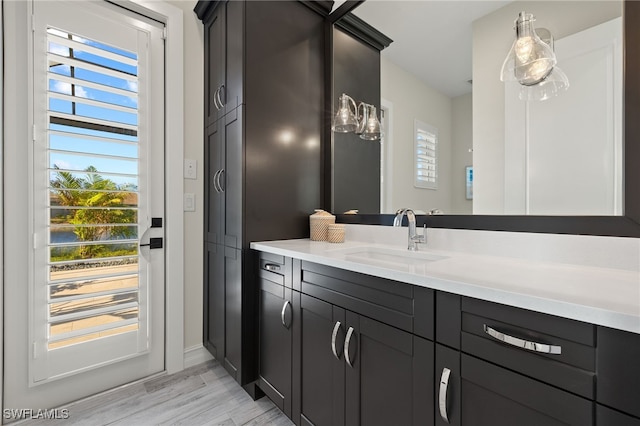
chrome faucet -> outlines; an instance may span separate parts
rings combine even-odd
[[[413,210],[406,208],[398,209],[394,221],[394,227],[402,227],[402,220],[405,214],[406,214],[408,222],[408,250],[413,251],[417,251],[417,243],[426,243],[426,234],[418,235],[416,227],[416,219]]]

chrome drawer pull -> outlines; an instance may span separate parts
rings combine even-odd
[[[561,346],[552,345],[529,341],[508,335],[498,331],[484,324],[483,326],[486,334],[504,343],[531,351],[548,354],[561,354]]]
[[[354,331],[355,330],[351,327],[350,326],[347,332],[345,341],[344,345],[344,349],[345,359],[348,365],[353,368],[353,366],[352,361],[351,361],[349,352],[350,346],[350,341]]]
[[[442,419],[447,423],[449,423],[448,415],[447,410],[447,401],[448,383],[451,371],[447,367],[443,368],[443,369],[440,381],[439,390],[438,400],[439,404],[439,412]]]
[[[332,352],[336,358],[337,359],[339,360],[341,355],[337,353],[337,348],[336,343],[337,335],[341,327],[341,325],[340,321],[336,321],[336,322],[333,329],[331,340],[331,348]]]
[[[280,270],[280,266],[275,264],[265,264],[264,269],[265,269],[269,271],[275,272]]]

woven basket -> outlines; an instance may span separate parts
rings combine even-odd
[[[327,241],[328,235],[328,226],[335,223],[335,216],[331,215],[326,212],[319,212],[310,216],[310,239],[313,241]]]
[[[330,224],[328,227],[327,241],[331,243],[343,243],[345,240],[345,228],[344,224]]]

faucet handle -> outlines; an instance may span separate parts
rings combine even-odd
[[[423,228],[424,230],[422,234],[419,234],[416,229],[416,235],[412,236],[411,239],[414,243],[426,243],[426,235],[427,225],[425,224],[424,223]]]

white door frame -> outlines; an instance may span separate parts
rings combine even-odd
[[[165,265],[165,310],[165,371],[170,374],[182,370],[184,363],[184,233],[183,229],[184,215],[182,207],[183,189],[183,164],[184,126],[183,122],[184,98],[182,84],[166,84],[165,116],[172,118],[165,121],[165,224],[166,258],[172,260]],[[183,82],[183,10],[162,1],[132,0],[114,1],[122,6],[162,22],[166,25],[165,58],[165,81]],[[4,160],[6,147],[4,140],[27,140],[28,133],[27,125],[17,128],[28,118],[15,116],[15,108],[8,109],[6,118],[4,112],[5,92],[2,62],[5,33],[4,15],[0,21],[0,78],[2,82],[0,86],[0,112],[3,118],[4,127],[0,133],[0,195],[0,209],[4,204],[4,193],[2,184],[5,180]],[[3,321],[4,265],[3,261],[4,233],[4,217],[0,224],[0,280],[0,353],[0,365],[3,364],[4,325]],[[9,89],[8,97],[13,105],[18,101],[19,94]],[[4,409],[3,386],[0,386],[0,412]],[[26,72],[17,75],[22,81],[26,79]],[[2,369],[0,367],[0,382],[4,384]],[[22,84],[16,84],[17,87],[26,87],[26,81]],[[11,122],[17,125],[7,127]],[[12,22],[9,28],[17,24]]]

